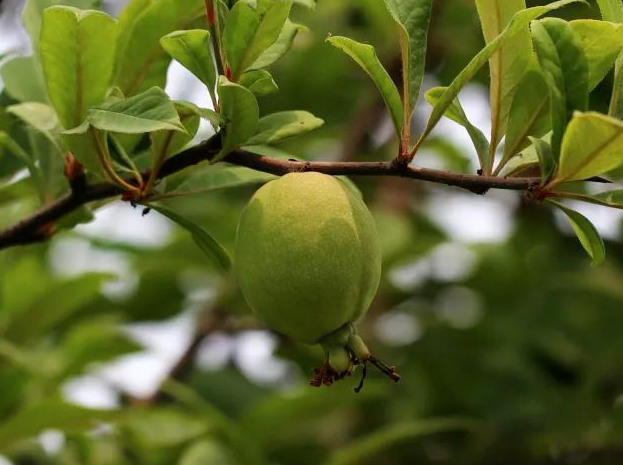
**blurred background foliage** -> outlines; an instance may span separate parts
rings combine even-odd
[[[586,207],[585,213],[606,229],[608,257],[604,265],[592,270],[581,247],[550,209],[524,202],[517,194],[491,192],[485,197],[396,178],[356,178],[377,221],[384,253],[383,276],[379,294],[359,329],[375,354],[396,367],[404,379],[397,385],[371,372],[360,395],[352,392],[360,373],[329,388],[312,388],[306,383],[323,356],[318,348],[301,345],[269,332],[253,316],[232,281],[202,254],[185,231],[178,230],[156,212],[145,213],[126,204],[102,205],[94,223],[58,233],[50,242],[0,252],[0,453],[14,465],[375,464],[532,464],[565,463],[620,464],[623,460],[623,259],[618,213]],[[315,11],[297,8],[294,16],[311,30],[299,36],[292,52],[272,69],[281,92],[260,100],[262,114],[285,109],[307,109],[327,121],[323,129],[281,145],[283,152],[314,160],[391,160],[397,149],[388,118],[372,83],[350,61],[323,41],[330,32],[374,44],[382,60],[396,75],[398,66],[396,34],[381,1],[375,0],[319,1]],[[426,77],[427,85],[447,84],[484,43],[472,0],[447,0],[435,2]],[[167,206],[202,225],[231,252],[239,213],[263,177],[242,169],[232,173],[217,167],[197,167],[206,182],[227,186],[229,178],[246,178],[255,182],[164,201]],[[0,160],[0,227],[8,226],[45,200],[29,178],[16,178],[26,161],[6,151]],[[475,171],[475,154],[449,122],[417,157],[422,164],[452,170]],[[43,162],[51,156],[49,143],[0,110],[0,128],[8,130]],[[486,69],[464,94],[464,105],[476,122],[487,125]],[[595,6],[574,6],[559,11],[562,17],[596,17]],[[49,181],[47,193],[57,195],[65,189],[58,165]],[[607,81],[592,94],[592,107],[602,109],[608,96]],[[423,104],[412,124],[418,132],[428,110]],[[6,106],[13,98],[3,91],[0,100]],[[120,3],[104,5],[117,11]]]

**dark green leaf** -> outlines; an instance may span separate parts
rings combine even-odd
[[[233,81],[237,81],[241,74],[249,68],[259,68],[257,65],[253,66],[256,60],[271,46],[277,41],[288,17],[292,2],[286,1],[276,1],[269,3],[265,10],[261,13],[245,2],[237,2],[231,9],[223,34],[223,45]]]
[[[244,143],[255,133],[259,118],[259,109],[257,101],[254,95],[249,90],[242,86],[231,82],[222,75],[219,79],[218,91],[220,97],[221,113],[226,120],[226,125],[224,139],[221,152],[215,160],[221,159],[235,148]]]
[[[446,110],[445,116],[463,126],[467,131],[477,152],[481,168],[488,166],[489,148],[489,143],[484,134],[469,121],[457,97]],[[431,106],[435,106],[447,88],[443,87],[433,87],[428,90],[425,95],[426,100]]]
[[[570,222],[573,229],[583,247],[591,258],[593,267],[599,265],[605,258],[605,249],[603,241],[593,224],[585,217],[576,211],[566,207],[556,201],[548,200],[548,201],[564,212]]]
[[[529,70],[522,78],[514,95],[509,114],[503,155],[497,169],[497,173],[513,157],[519,153],[530,144],[529,136],[541,137],[548,131],[551,126],[548,110],[549,97],[547,85],[540,71],[536,70]]]
[[[330,36],[326,41],[348,54],[351,58],[361,66],[372,79],[379,91],[391,116],[398,137],[400,137],[403,123],[403,105],[398,90],[395,85],[390,76],[380,62],[373,47],[369,45],[359,43],[349,38],[336,36]]]
[[[185,30],[173,32],[161,38],[160,43],[170,56],[181,64],[205,84],[211,93],[213,92],[216,82],[216,71],[214,62],[210,53],[209,32],[206,30]]]
[[[552,152],[556,161],[560,155],[560,145],[566,125],[576,110],[585,111],[588,106],[588,65],[579,40],[568,22],[557,18],[548,18],[532,22],[531,29],[536,54],[549,90],[550,112],[553,133],[551,142]]]
[[[197,245],[205,254],[225,271],[231,269],[231,259],[227,251],[205,230],[192,221],[185,218],[173,211],[163,206],[152,204],[150,207],[162,214],[182,227],[191,233],[193,239]]]
[[[384,0],[387,7],[392,17],[398,25],[399,29],[403,64],[402,70],[403,76],[403,102],[405,113],[402,123],[407,124],[418,100],[424,71],[427,44],[428,30],[432,5],[432,0]]]
[[[269,66],[285,55],[291,48],[295,38],[299,32],[307,31],[306,27],[300,24],[294,23],[287,19],[280,34],[273,44],[262,52],[261,54],[250,67],[252,69],[261,69]]]
[[[534,147],[538,156],[539,161],[539,165],[541,177],[541,182],[544,183],[548,180],[555,166],[554,156],[553,156],[550,144],[543,140],[538,138],[530,137],[530,140]]]
[[[441,418],[435,419],[418,420],[409,422],[391,424],[355,441],[351,444],[333,453],[326,465],[348,465],[360,463],[362,459],[372,457],[402,441],[423,436],[454,431],[470,431],[478,429],[478,425],[475,421],[464,418]]]
[[[160,45],[159,39],[173,31],[185,29],[191,25],[193,21],[205,14],[205,6],[203,0],[160,0],[156,1],[134,0],[120,16],[121,32],[115,82],[121,89],[126,96],[134,95],[155,86],[164,87],[170,58]]]

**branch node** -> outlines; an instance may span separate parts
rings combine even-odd
[[[75,157],[72,153],[68,151],[64,158],[64,166],[63,171],[64,175],[68,180],[71,190],[78,193],[83,192],[86,188],[86,177],[84,167]]]

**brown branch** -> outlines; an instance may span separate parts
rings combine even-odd
[[[490,189],[529,190],[538,186],[541,180],[537,177],[508,178],[496,176],[483,176],[448,172],[411,166],[403,166],[394,162],[336,162],[287,160],[257,155],[243,150],[237,150],[223,160],[229,163],[277,175],[283,175],[288,173],[312,171],[336,175],[395,176],[436,183],[463,188],[478,194],[484,194]],[[29,216],[0,232],[0,249],[43,241],[55,233],[54,222],[90,202],[105,199],[123,194],[121,188],[109,183],[86,183],[79,189],[72,190],[50,204],[43,207]],[[157,178],[161,179],[198,163],[212,159],[219,151],[221,146],[220,135],[217,134],[204,142],[168,159],[163,165]],[[149,178],[149,169],[141,173],[143,179]],[[131,184],[135,183],[134,177],[127,177],[126,181]]]

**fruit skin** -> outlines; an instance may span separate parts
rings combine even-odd
[[[377,290],[381,272],[381,257],[378,237],[373,218],[358,194],[335,177],[313,172],[287,174],[263,186],[256,192],[243,212],[237,229],[235,271],[245,299],[256,314],[274,329],[302,342],[313,343],[349,322],[353,322],[366,312]]]

